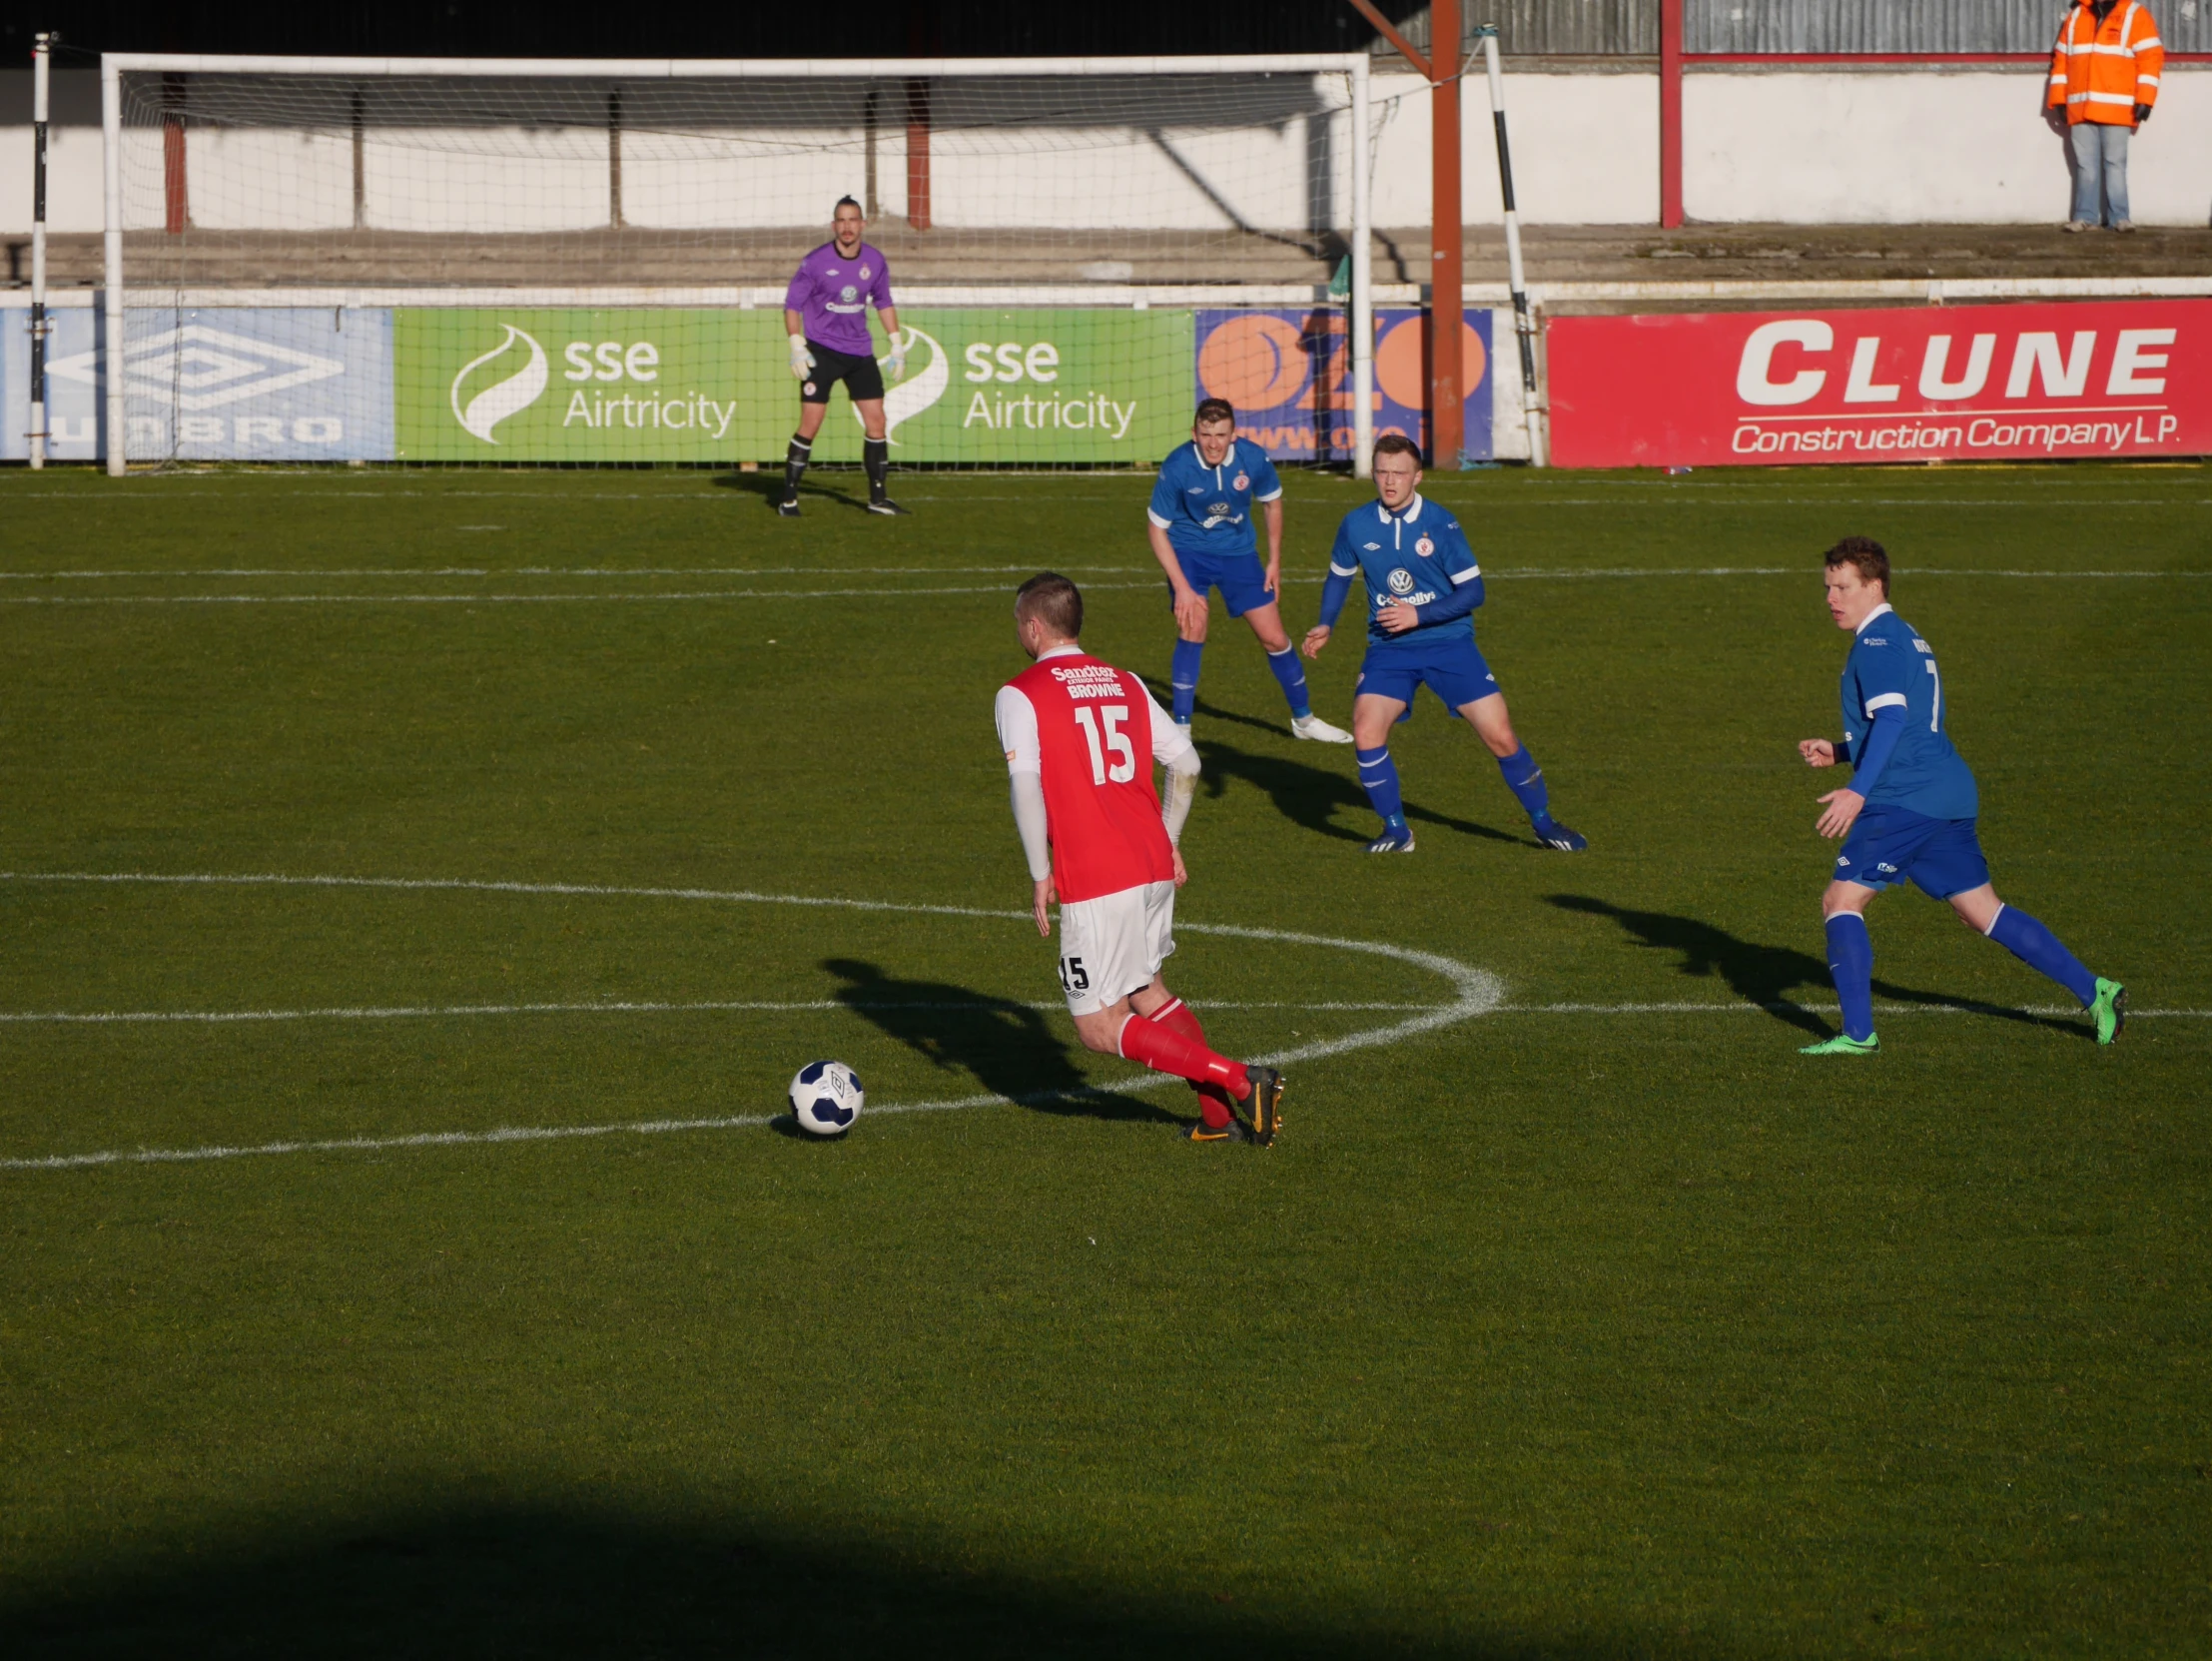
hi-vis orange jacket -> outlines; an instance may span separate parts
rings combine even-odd
[[[2133,127],[2135,106],[2156,104],[2164,52],[2149,11],[2136,0],[2119,0],[2099,25],[2090,0],[2077,0],[2062,20],[2054,49],[2047,106],[2065,108],[2069,125],[2086,122]]]

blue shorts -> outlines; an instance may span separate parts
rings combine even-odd
[[[1266,588],[1264,568],[1255,552],[1221,555],[1175,549],[1175,555],[1188,584],[1203,597],[1210,587],[1219,587],[1230,617],[1240,617],[1246,612],[1276,602],[1279,596]]]
[[[1892,806],[1869,805],[1861,811],[1844,843],[1834,870],[1835,878],[1879,890],[1908,879],[1929,897],[1945,900],[1988,883],[1989,872],[1977,839],[1974,819],[1937,819]]]
[[[1371,643],[1363,660],[1354,695],[1379,695],[1399,701],[1411,708],[1418,688],[1425,684],[1451,711],[1500,691],[1496,678],[1471,637],[1417,646]]]

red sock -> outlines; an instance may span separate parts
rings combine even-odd
[[[1205,1045],[1205,1035],[1201,1025],[1185,1003],[1177,997],[1170,1000],[1149,1014],[1147,1020],[1198,1045]],[[1190,1081],[1191,1089],[1199,1096],[1202,1122],[1210,1128],[1219,1129],[1229,1124],[1232,1118],[1230,1099],[1224,1086],[1211,1082]]]
[[[1176,1075],[1194,1083],[1214,1083],[1224,1086],[1233,1098],[1241,1099],[1251,1088],[1242,1064],[1218,1055],[1203,1045],[1150,1021],[1133,1015],[1125,1020],[1118,1036],[1118,1053],[1125,1059],[1134,1060],[1155,1071]]]

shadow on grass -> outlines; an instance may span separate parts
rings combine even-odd
[[[1355,779],[1301,761],[1243,751],[1214,739],[1200,739],[1198,746],[1204,768],[1200,779],[1210,795],[1218,796],[1228,779],[1239,779],[1265,792],[1278,812],[1305,830],[1334,839],[1364,844],[1374,832],[1337,823],[1338,810],[1347,809],[1365,816],[1373,812]],[[1429,810],[1408,801],[1403,808],[1410,822],[1454,830],[1464,835],[1535,847],[1533,840],[1516,837],[1491,827]]]
[[[945,1072],[966,1072],[986,1091],[1040,1111],[1115,1120],[1178,1124],[1186,1123],[1153,1103],[1092,1087],[1077,1066],[1071,1046],[1052,1030],[1042,1010],[956,985],[894,978],[874,963],[843,958],[827,960],[821,966],[845,982],[833,995],[856,1013]]]
[[[763,507],[771,510],[783,494],[784,476],[781,463],[771,468],[765,463],[758,473],[729,472],[716,474],[712,481],[715,486],[750,493],[761,498]],[[866,497],[826,486],[815,473],[810,475],[800,486],[802,510],[811,502],[818,504],[834,503],[865,510]]]
[[[509,1502],[425,1507],[346,1521],[296,1519],[280,1544],[214,1547],[204,1540],[153,1566],[104,1570],[61,1593],[13,1592],[0,1606],[12,1656],[442,1657],[996,1657],[1264,1656],[1336,1661],[1380,1653],[1477,1661],[1583,1661],[1663,1654],[1650,1637],[1425,1639],[1352,1616],[1320,1629],[1241,1604],[1233,1578],[1215,1590],[1149,1593],[1035,1582],[960,1565],[955,1552],[795,1531],[765,1519],[636,1517],[600,1508]]]
[[[1746,942],[1720,928],[1693,918],[1626,908],[1588,896],[1553,894],[1545,898],[1557,908],[1613,919],[1648,948],[1681,953],[1679,973],[1698,978],[1721,977],[1736,995],[1815,1037],[1827,1037],[1836,1029],[1833,1021],[1791,995],[1803,987],[1830,995],[1834,985],[1827,962],[1802,951]],[[1911,989],[1875,978],[1870,985],[1876,998],[1957,1011],[2090,1037],[2094,1035],[2079,1023],[1986,1002]]]

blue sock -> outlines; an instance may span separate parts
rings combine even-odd
[[[1512,756],[1498,758],[1498,765],[1505,782],[1517,797],[1533,824],[1540,827],[1549,820],[1548,793],[1540,769],[1523,744]]]
[[[1826,929],[1829,963],[1840,1001],[1844,1034],[1857,1041],[1872,1035],[1870,976],[1873,957],[1868,930],[1862,916],[1853,912],[1840,912],[1827,919]]]
[[[1361,784],[1376,812],[1383,818],[1386,828],[1400,828],[1404,823],[1398,774],[1386,746],[1373,749],[1359,749],[1355,752]]]
[[[1267,652],[1268,664],[1281,686],[1294,719],[1303,719],[1311,715],[1306,678],[1299,662],[1296,645],[1286,645],[1282,652]]]
[[[1204,643],[1178,640],[1173,650],[1170,673],[1172,701],[1170,711],[1173,721],[1187,725],[1192,717]]]
[[[1989,937],[2031,967],[2068,989],[2085,1008],[2093,1004],[2096,996],[2095,979],[2071,952],[2038,920],[2009,906],[2002,906],[1987,933]]]

